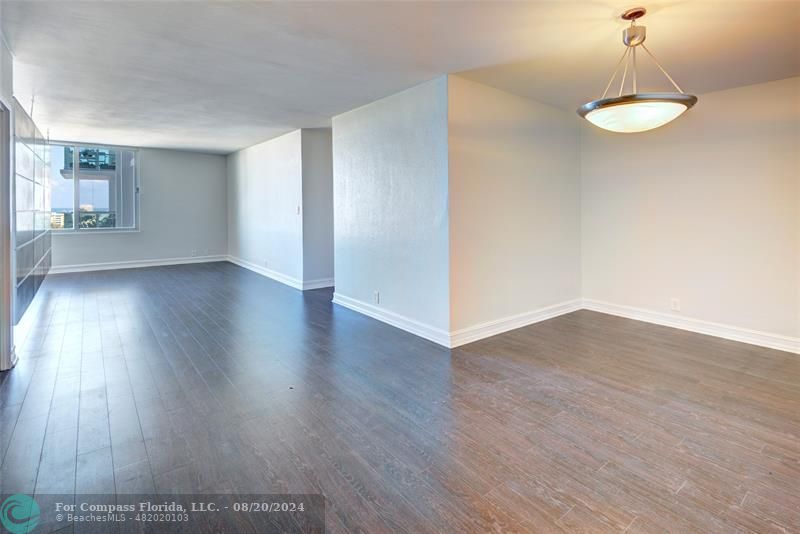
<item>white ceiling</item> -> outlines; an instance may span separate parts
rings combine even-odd
[[[2,29],[15,54],[15,93],[26,108],[35,93],[35,119],[53,138],[127,145],[178,148],[227,153],[297,128],[330,125],[330,117],[449,71],[569,110],[599,95],[623,49],[620,33],[625,24],[617,15],[636,1],[574,2],[318,2],[60,2],[2,0]],[[707,2],[674,0],[643,3],[650,11],[641,23],[648,27],[648,45],[685,91],[694,94],[800,75],[800,2]],[[643,88],[668,87],[653,68],[643,74]]]

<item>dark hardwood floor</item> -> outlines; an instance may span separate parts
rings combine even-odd
[[[800,356],[581,310],[451,351],[331,303],[329,289],[302,293],[228,263],[205,264],[50,276],[37,297],[18,340],[22,360],[15,370],[0,375],[0,493],[149,493],[162,492],[324,493],[327,528],[331,532],[475,532],[498,531],[555,532],[800,532]]]

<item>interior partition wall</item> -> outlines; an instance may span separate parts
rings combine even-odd
[[[14,238],[15,277],[16,296],[14,304],[15,323],[18,323],[35,296],[51,267],[50,192],[50,181],[48,171],[48,158],[47,141],[38,129],[30,116],[15,99],[14,125],[15,159],[14,196],[13,194],[15,227]]]

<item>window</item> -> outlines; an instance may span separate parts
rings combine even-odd
[[[138,205],[137,154],[135,150],[111,147],[50,144],[50,169],[52,204],[50,225],[53,230],[73,230],[134,229],[138,226],[136,212]]]

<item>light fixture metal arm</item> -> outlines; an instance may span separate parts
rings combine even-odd
[[[601,98],[605,98],[619,70],[620,66],[625,59],[630,50],[627,46],[616,66],[613,72],[611,77],[608,82]]]
[[[629,58],[625,61],[625,65],[619,89],[618,96],[621,96],[624,89],[625,82],[627,75],[628,70],[630,61],[630,48],[629,50],[628,48],[629,52],[627,56]]]
[[[657,66],[666,77],[672,84],[675,88],[679,92],[683,94],[684,92],[668,73],[646,46],[642,42],[641,46],[653,60]]]

